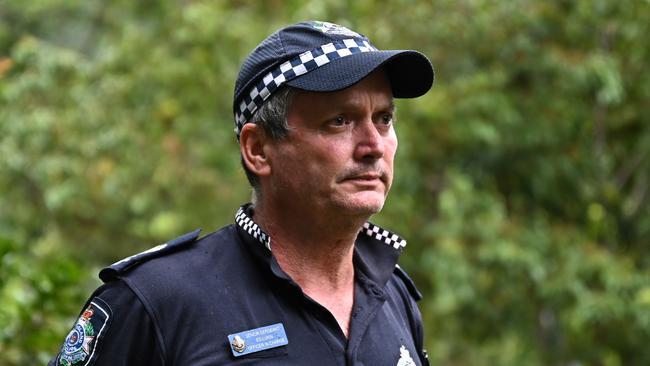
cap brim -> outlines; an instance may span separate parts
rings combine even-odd
[[[289,86],[304,90],[320,92],[337,91],[353,85],[358,82],[378,68],[384,66],[390,81],[394,98],[414,98],[425,94],[432,86],[434,79],[434,70],[427,57],[417,51],[409,50],[391,50],[389,51],[378,51],[358,53],[335,60],[294,79],[287,82]]]

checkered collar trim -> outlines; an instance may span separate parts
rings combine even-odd
[[[403,249],[407,244],[406,240],[395,234],[389,231],[369,222],[365,222],[362,228],[361,232],[372,238],[373,238],[390,246],[397,250]]]
[[[250,90],[248,94],[245,94],[235,114],[236,132],[238,137],[244,124],[248,122],[257,109],[262,105],[275,90],[283,84],[297,77],[307,73],[337,59],[349,56],[356,53],[377,51],[378,49],[373,46],[366,40],[348,39],[341,40],[325,44],[310,51],[307,51],[292,59],[283,63],[278,67],[264,76],[261,81]]]
[[[246,212],[247,205],[240,207],[235,216],[235,220],[237,225],[262,244],[270,251],[271,249],[271,237],[262,230]],[[391,232],[369,222],[365,222],[361,229],[360,233],[364,234],[371,238],[390,246],[397,250],[403,249],[407,243],[403,238]]]
[[[253,220],[252,218],[247,215],[245,209],[246,205],[239,208],[235,216],[235,220],[237,224],[241,228],[254,238],[260,242],[270,251],[271,250],[270,243],[271,245],[271,240],[270,236],[263,231]]]

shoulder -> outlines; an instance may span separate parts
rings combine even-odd
[[[200,269],[200,265],[207,265],[208,256],[216,250],[227,251],[229,246],[227,244],[235,241],[234,228],[230,225],[218,231],[199,238],[201,230],[199,229],[185,234],[142,252],[123,259],[101,270],[99,276],[102,281],[107,282],[128,277],[144,276],[153,279],[157,276],[168,274],[178,275],[180,270]],[[164,280],[165,275],[159,279]]]
[[[122,282],[139,300],[160,326],[177,323],[179,316],[190,309],[209,301],[210,296],[206,296],[205,288],[224,288],[222,281],[228,277],[228,273],[238,273],[233,268],[240,265],[244,258],[239,252],[238,236],[235,228],[231,225],[199,239],[197,231],[189,233],[169,242],[161,249],[146,251],[118,262],[102,270],[99,275],[105,283]]]
[[[393,278],[395,278],[400,285],[404,287],[411,297],[416,301],[421,300],[423,296],[417,288],[414,282],[408,275],[405,270],[404,270],[398,265],[396,265],[393,274],[394,274]]]
[[[153,247],[147,250],[118,261],[100,271],[99,276],[105,283],[117,277],[126,273],[131,269],[136,266],[155,258],[171,254],[187,247],[193,243],[198,239],[201,230],[199,229],[194,231],[187,233],[165,243]]]

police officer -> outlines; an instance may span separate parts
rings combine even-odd
[[[91,295],[51,366],[116,365],[426,365],[421,317],[415,302],[421,297],[411,280],[396,263],[407,242],[397,235],[366,221],[381,209],[393,179],[393,160],[398,142],[393,126],[395,108],[392,98],[411,98],[426,94],[433,82],[433,68],[425,56],[415,51],[378,50],[364,35],[328,22],[310,21],[287,26],[262,41],[244,61],[235,86],[234,113],[242,163],[254,192],[254,200],[237,211],[234,224],[200,238],[198,230],[102,269],[99,276],[105,283]]]

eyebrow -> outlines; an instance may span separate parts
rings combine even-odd
[[[396,110],[397,109],[393,99],[391,99],[389,103],[385,105],[382,103],[380,108],[378,109],[389,111],[394,114]],[[350,109],[357,108],[360,104],[364,104],[362,103],[354,103],[356,102],[350,100],[346,100],[345,102],[341,104],[342,108],[345,109]]]

